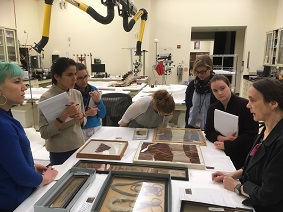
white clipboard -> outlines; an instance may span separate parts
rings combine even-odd
[[[232,133],[236,132],[236,136],[238,136],[238,116],[232,114],[216,109],[215,108],[214,115],[214,127],[216,131],[220,132],[223,136],[227,136],[232,134]]]
[[[67,105],[71,103],[70,99],[67,93],[68,92],[64,92],[62,93],[50,98],[38,103],[38,106],[49,123],[50,123],[56,120],[57,117],[65,110],[66,106]]]

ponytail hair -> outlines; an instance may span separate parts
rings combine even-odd
[[[163,112],[168,114],[172,113],[175,109],[175,103],[173,98],[171,94],[167,93],[169,92],[165,90],[157,90],[153,95],[153,107],[159,111],[159,112]]]

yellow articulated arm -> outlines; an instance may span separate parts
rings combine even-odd
[[[107,7],[107,13],[106,17],[103,16],[96,12],[92,7],[87,5],[83,3],[78,0],[64,0],[67,2],[82,10],[87,13],[94,19],[100,23],[103,24],[108,24],[112,22],[114,18],[114,10],[115,2],[111,1],[113,0],[108,0],[108,1],[104,3]]]
[[[35,43],[35,47],[34,45],[32,48],[39,53],[41,52],[44,46],[48,43],[49,37],[50,22],[51,18],[51,12],[53,1],[54,0],[45,0],[44,15],[43,25],[42,38],[38,44]]]
[[[136,13],[136,9],[134,5],[127,0],[101,0],[101,3],[107,7],[107,14],[105,17],[96,12],[93,8],[89,6],[78,0],[64,0],[67,2],[87,13],[95,20],[102,24],[108,24],[112,22],[114,18],[114,6],[122,5],[123,26],[125,31],[128,32],[132,29],[137,20],[141,17],[142,21],[141,22],[139,34],[136,49],[136,55],[141,55],[141,45],[144,31],[145,23],[147,19],[147,10],[143,9]],[[42,38],[37,45],[36,42],[33,47],[39,54],[48,42],[50,26],[51,14],[52,5],[54,0],[45,0],[44,16]],[[128,17],[134,15],[134,16],[130,21],[128,25]],[[120,13],[120,9],[118,7],[119,11]]]
[[[128,19],[129,15],[127,11],[127,10],[124,9],[124,6],[122,10],[123,22],[123,26],[125,31],[127,32],[131,31],[133,27],[139,18],[141,18],[141,23],[138,35],[138,38],[136,46],[136,54],[137,56],[141,56],[142,52],[141,51],[141,46],[144,32],[145,24],[148,14],[146,10],[144,9],[140,9],[128,23]]]

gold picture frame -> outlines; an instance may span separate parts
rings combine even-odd
[[[184,143],[162,142],[140,142],[134,157],[133,162],[135,163],[148,164],[173,166],[186,167],[190,169],[200,169],[204,170],[205,166],[204,161],[201,150],[199,145],[189,144]]]
[[[206,146],[206,140],[201,130],[200,129],[188,128],[157,128],[154,130],[153,141],[156,142],[178,142],[189,144],[195,144],[203,146]]]
[[[167,166],[162,166],[146,164],[128,163],[115,162],[107,161],[102,161],[84,160],[80,160],[72,167],[91,169],[95,170],[97,174],[98,173],[106,174],[112,171],[117,171],[138,172],[146,173],[165,174],[170,174],[171,178],[171,179],[178,180],[189,181],[188,170],[189,169],[185,167]]]
[[[119,160],[123,157],[124,152],[125,152],[128,145],[128,141],[120,140],[105,140],[91,139],[80,149],[76,156],[78,158],[85,158],[98,159]]]
[[[96,211],[110,212],[113,211],[157,211],[170,212],[172,204],[171,191],[171,182],[170,175],[166,174],[161,174],[143,173],[143,176],[139,173],[125,172],[115,171],[111,171],[108,176],[101,188],[99,193],[91,209],[91,212]]]

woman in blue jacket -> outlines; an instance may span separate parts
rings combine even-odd
[[[96,87],[89,84],[88,85],[88,80],[89,76],[85,65],[81,63],[77,63],[76,66],[77,74],[76,72],[77,80],[75,85],[75,89],[79,90],[82,94],[82,96],[85,108],[85,114],[87,118],[87,122],[85,126],[83,126],[83,131],[85,139],[86,140],[92,136],[101,126],[101,122],[100,119],[104,118],[106,114],[106,109],[101,98],[101,94]]]
[[[0,138],[0,211],[13,211],[19,205],[35,190],[37,186],[47,184],[53,181],[58,173],[57,171],[38,164],[34,164],[29,141],[22,126],[19,121],[18,121],[13,118],[10,110],[13,105],[22,104],[24,100],[24,95],[27,88],[24,83],[22,78],[23,76],[23,71],[16,65],[8,63],[0,63]]]

